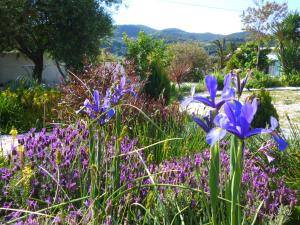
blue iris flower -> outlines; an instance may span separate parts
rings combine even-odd
[[[273,117],[271,117],[271,126],[269,129],[261,128],[251,128],[251,123],[257,110],[257,101],[255,98],[252,103],[246,103],[243,105],[238,101],[229,101],[224,104],[224,110],[225,114],[218,114],[214,119],[214,124],[217,126],[211,130],[207,135],[207,142],[211,145],[223,138],[226,134],[226,132],[230,132],[242,140],[255,135],[260,134],[271,134],[273,138],[279,145],[279,148],[282,152],[287,146],[287,144],[281,136],[276,132],[276,128],[278,124],[277,120]]]
[[[210,110],[209,115],[205,116],[201,119],[193,114],[192,117],[192,118],[207,134],[210,131],[213,126],[213,114],[212,110]]]
[[[243,90],[245,87],[248,80],[252,75],[252,71],[251,70],[247,72],[246,76],[242,79],[240,79],[240,77],[239,72],[235,73],[231,72],[231,73],[227,75],[230,75],[234,81],[236,87],[236,91],[239,98],[242,94]]]
[[[114,108],[111,108],[117,105],[120,101],[125,93],[130,93],[135,96],[136,94],[133,89],[133,85],[129,89],[125,89],[126,81],[126,77],[124,74],[119,81],[117,81],[113,84],[112,88],[108,88],[104,97],[103,96],[102,105],[101,102],[100,95],[98,90],[94,90],[92,103],[87,99],[85,100],[83,108],[79,110],[78,112],[84,109],[90,118],[95,119],[97,118],[100,125],[104,125],[106,123],[114,116],[116,112]]]
[[[222,93],[222,98],[223,99],[218,102],[216,102],[216,97],[218,86],[217,79],[215,76],[211,75],[206,75],[205,78],[205,84],[210,96],[210,99],[203,96],[194,96],[186,99],[182,104],[182,106],[186,106],[193,101],[198,101],[210,107],[218,110],[227,100],[234,99],[235,97],[235,93],[234,89],[230,86],[231,84],[231,76],[226,76],[224,80],[224,87]]]
[[[93,97],[93,103],[89,103],[91,102],[87,99],[85,100],[84,105],[86,113],[93,119],[96,119],[98,115],[99,116],[98,121],[100,125],[103,125],[111,119],[115,114],[115,110],[112,108],[110,109],[111,104],[110,103],[110,91],[108,90],[107,89],[106,94],[103,100],[103,104],[101,106],[100,101],[100,96],[98,91],[96,90],[94,90]]]

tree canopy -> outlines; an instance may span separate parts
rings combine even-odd
[[[278,52],[279,59],[281,62],[282,69],[285,75],[290,75],[294,73],[300,72],[300,15],[297,11],[289,14],[283,21],[282,23],[278,24],[275,29],[275,38],[277,42]]]
[[[170,58],[167,52],[167,47],[162,39],[156,39],[142,31],[138,35],[138,39],[129,38],[124,32],[123,37],[124,41],[127,47],[127,59],[133,62],[135,66],[136,73],[140,76],[141,80],[145,81],[145,85],[143,91],[146,95],[154,99],[159,99],[162,95],[167,103],[170,96],[170,83],[168,78],[166,69],[170,63]]]
[[[243,25],[243,30],[250,32],[251,35],[254,41],[258,43],[257,51],[257,56],[256,69],[258,69],[259,62],[260,56],[259,56],[262,43],[272,35],[274,30],[273,29],[277,24],[281,23],[283,19],[284,19],[288,12],[288,7],[287,3],[276,3],[275,1],[255,0],[255,7],[249,7],[245,10],[241,16]]]
[[[168,47],[168,51],[170,55],[171,59],[171,63],[169,69],[169,76],[171,80],[176,82],[179,86],[181,82],[190,79],[194,75],[200,75],[199,73],[205,74],[206,70],[206,67],[209,61],[209,57],[207,53],[203,47],[199,43],[189,42],[179,42],[174,44],[170,44]],[[199,81],[199,76],[198,79]]]
[[[94,58],[98,53],[101,40],[111,33],[112,29],[112,20],[107,10],[108,5],[109,6],[122,4],[122,0],[25,0],[0,0],[0,51],[18,50],[32,60],[35,65],[33,73],[33,77],[41,82],[44,65],[43,62],[43,55],[48,52],[55,60],[64,62],[69,67],[79,68],[84,57]]]
[[[250,42],[243,45],[241,45],[239,49],[235,52],[227,63],[227,70],[239,69],[242,68],[249,69],[253,69],[257,67],[258,70],[262,71],[266,71],[268,66],[269,62],[267,55],[270,53],[270,49],[266,48],[261,50],[259,55],[260,59],[258,60],[257,60],[257,56],[256,51],[258,47],[258,45],[252,42]],[[257,61],[260,63],[256,66]]]

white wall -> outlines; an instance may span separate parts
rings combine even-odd
[[[6,82],[14,80],[19,76],[31,76],[34,66],[33,62],[21,53],[15,52],[4,53],[0,54],[0,84],[6,83]],[[44,55],[44,65],[43,76],[42,78],[44,83],[51,84],[57,84],[62,81],[62,77],[58,70],[54,61],[50,59],[47,55]],[[66,73],[65,68],[61,66],[63,72]]]

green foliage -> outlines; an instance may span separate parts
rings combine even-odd
[[[230,71],[230,70],[242,68],[247,69],[251,69],[256,68],[257,58],[257,51],[258,45],[250,42],[240,46],[240,50],[236,51],[228,62],[227,65],[227,70]],[[269,62],[267,55],[270,51],[269,49],[262,49],[259,54],[258,69],[260,71],[264,71],[268,68]]]
[[[222,90],[224,86],[224,75],[219,71],[218,70],[215,74],[215,75],[217,79],[218,86],[218,90]]]
[[[23,110],[19,103],[17,96],[17,95],[8,91],[5,91],[0,94],[0,125],[1,123],[0,129],[0,133],[9,133],[10,129],[18,123],[19,123],[19,119],[21,118]]]
[[[135,70],[142,80],[146,82],[144,90],[143,89],[144,93],[154,99],[158,99],[161,94],[165,99],[168,103],[170,96],[170,82],[166,74],[166,68],[168,67],[170,60],[167,53],[165,44],[163,40],[157,40],[152,37],[145,34],[145,32],[140,32],[138,36],[137,40],[130,39],[125,33],[124,36],[124,40],[127,46],[128,52],[127,56],[129,60],[132,60],[135,65]]]
[[[293,74],[296,72],[300,73],[300,62],[299,64],[300,58],[300,14],[297,12],[290,14],[284,19],[282,23],[277,26],[276,29],[275,37],[278,43],[278,57],[281,63],[282,67],[283,73],[288,76]]]
[[[13,126],[21,133],[28,131],[31,127],[41,128],[45,126],[45,122],[50,120],[53,115],[54,117],[54,112],[52,112],[52,107],[58,102],[59,96],[59,92],[54,89],[47,89],[41,86],[37,86],[29,88],[24,88],[20,87],[14,90],[7,89],[0,93],[0,133],[9,133]]]
[[[146,83],[144,87],[144,92],[148,95],[152,97],[153,99],[158,100],[161,96],[164,97],[165,101],[168,103],[170,99],[171,89],[171,87],[169,79],[168,79],[166,71],[158,65],[156,64],[152,64],[151,67],[151,74],[148,78]]]
[[[88,57],[95,58],[98,54],[99,48],[101,39],[102,39],[111,33],[112,25],[111,17],[107,12],[105,5],[120,4],[122,0],[80,0],[76,1],[70,0],[63,1],[63,5],[55,0],[46,0],[36,1],[20,0],[16,1],[10,0],[2,0],[0,3],[0,51],[17,49],[34,62],[35,66],[33,73],[35,79],[41,81],[41,77],[43,69],[43,55],[47,52],[51,54],[56,60],[65,62],[67,66],[80,67],[84,57]]]
[[[289,86],[298,87],[300,86],[300,73],[298,72],[299,73],[295,72],[297,73],[293,73],[287,76],[283,76],[283,81],[287,82],[287,83]]]
[[[279,117],[276,109],[272,103],[272,97],[271,97],[269,92],[263,89],[257,94],[257,97],[259,101],[259,105],[256,113],[253,120],[252,125],[254,127],[259,127],[263,128],[267,126],[268,124],[270,127],[270,117],[272,116],[276,118],[278,120]]]
[[[168,45],[168,52],[171,59],[171,63],[169,69],[169,76],[171,80],[179,84],[185,81],[198,81],[203,77],[207,70],[207,65],[209,60],[209,56],[203,47],[199,43],[191,42],[180,42]]]
[[[281,81],[279,77],[274,77],[268,74],[254,70],[253,72],[253,76],[247,83],[247,88],[257,88],[255,89],[274,87],[278,87],[283,86],[284,83]]]

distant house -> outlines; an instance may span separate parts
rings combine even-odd
[[[272,52],[267,55],[268,58],[271,62],[268,69],[268,73],[273,76],[280,76],[281,74],[280,62],[276,53]]]
[[[20,76],[27,76],[31,78],[34,67],[34,63],[23,54],[17,51],[13,51],[7,52],[0,53],[0,84],[4,84],[10,81],[16,80]],[[59,71],[56,64],[50,57],[45,54],[44,57],[44,68],[43,72],[42,77],[43,82],[50,85],[57,84],[63,81],[62,75]],[[66,70],[64,65],[60,65],[61,71],[66,75]]]

